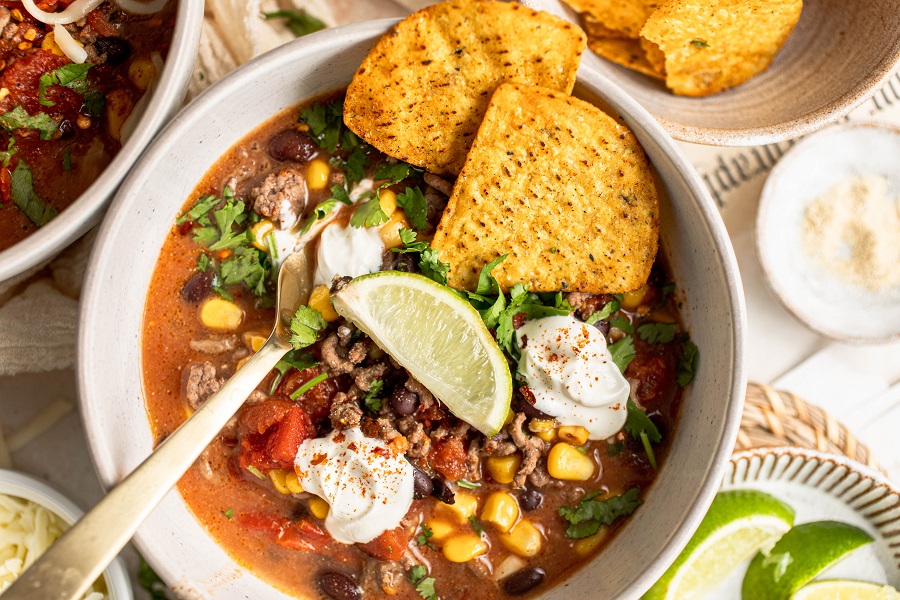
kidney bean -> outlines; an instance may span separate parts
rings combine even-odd
[[[98,55],[106,55],[106,63],[113,65],[118,65],[124,63],[131,55],[132,51],[129,42],[121,38],[113,37],[98,38],[94,44]]]
[[[455,494],[446,484],[442,479],[437,477],[432,479],[433,488],[431,495],[447,504],[455,504]]]
[[[413,464],[414,474],[414,498],[419,499],[430,496],[434,489],[434,485],[431,479],[423,469]]]
[[[539,585],[544,581],[546,574],[544,570],[540,568],[526,568],[515,573],[508,578],[504,583],[504,588],[507,593],[514,596],[525,594]]]
[[[318,585],[323,594],[334,600],[362,600],[362,592],[351,577],[342,573],[331,571],[328,571],[318,574]]]
[[[189,302],[198,302],[204,299],[211,291],[212,277],[210,273],[202,272],[198,272],[186,282],[182,289],[182,295],[183,299]]]
[[[519,496],[519,504],[523,511],[532,511],[538,509],[542,505],[543,499],[543,494],[538,489],[529,487],[522,492]]]
[[[391,407],[396,414],[402,416],[410,415],[414,413],[418,407],[419,399],[417,394],[408,390],[401,385],[394,389],[389,399]]]
[[[319,149],[309,136],[294,129],[287,129],[276,134],[269,140],[268,149],[269,155],[276,160],[285,161],[304,162],[308,161],[314,157]]]

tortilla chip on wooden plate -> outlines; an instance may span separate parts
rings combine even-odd
[[[588,44],[590,49],[598,55],[611,61],[634,70],[659,79],[665,79],[663,72],[657,69],[655,65],[651,63],[640,41],[635,39],[617,38],[598,38],[590,37]]]
[[[504,83],[495,92],[432,242],[442,261],[450,263],[449,284],[455,288],[475,290],[482,266],[499,256],[509,254],[492,272],[505,291],[518,282],[529,284],[531,291],[582,291],[600,293],[619,293],[636,289],[646,281],[657,251],[659,229],[657,192],[648,158],[631,131],[596,107],[577,98],[543,88]]]
[[[618,37],[638,39],[643,25],[662,0],[562,0],[568,5],[585,16],[583,20],[590,36],[613,38]]]
[[[649,18],[641,31],[641,36],[657,44],[665,56],[666,85],[677,94],[689,96],[702,96],[722,91],[743,83],[766,68],[787,39],[799,19],[803,0],[665,0]]]
[[[568,93],[573,89],[580,57],[586,45],[585,34],[577,27],[548,13],[538,12],[516,3],[473,0],[455,0],[434,5],[407,17],[381,38],[358,69],[348,89],[344,106],[344,119],[347,126],[366,141],[388,155],[425,168],[432,173],[456,175],[461,169],[494,90],[505,81],[543,86]]]

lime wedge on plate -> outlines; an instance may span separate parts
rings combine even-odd
[[[440,285],[421,275],[394,271],[385,271],[355,278],[331,298],[336,311],[371,337],[377,345],[392,357],[448,407],[452,413],[488,436],[493,436],[503,427],[509,411],[512,392],[512,379],[508,363],[476,310],[447,287]]]
[[[823,580],[813,582],[803,587],[792,596],[792,600],[900,600],[900,592],[890,586],[857,581],[843,580]]]
[[[722,491],[717,495],[697,531],[676,561],[663,576],[644,596],[644,600],[687,600],[703,597],[704,592],[722,580],[740,563],[762,549],[771,547],[793,525],[794,513],[790,506],[767,494],[749,490]]]
[[[763,551],[755,556],[749,566],[742,585],[742,600],[789,600],[796,591],[823,571],[860,547],[870,543],[874,540],[868,533],[852,525],[835,521],[819,521],[798,525],[789,531],[767,552]]]

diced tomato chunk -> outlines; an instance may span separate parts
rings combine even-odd
[[[333,399],[340,389],[339,382],[333,378],[328,378],[312,387],[295,400],[304,407],[304,409],[315,422],[329,415]],[[300,370],[293,369],[283,378],[276,391],[276,395],[287,398],[293,393],[309,381],[325,372],[321,366]]]
[[[271,399],[257,404],[243,407],[238,416],[239,432],[243,434],[263,434],[271,427],[282,420],[295,404],[286,400]]]
[[[310,418],[300,406],[295,405],[287,413],[277,426],[269,438],[267,448],[270,456],[276,461],[292,465],[296,456],[298,448],[303,441],[314,436],[314,430]]]
[[[467,471],[466,464],[466,452],[462,440],[458,438],[451,438],[435,442],[429,460],[433,469],[449,480],[456,481],[464,477]]]
[[[236,521],[243,527],[253,530],[269,531],[276,535],[281,532],[282,529],[287,526],[289,522],[286,518],[278,516],[259,513],[241,513],[237,515]]]
[[[306,520],[301,520],[292,523],[285,527],[276,538],[276,543],[284,547],[297,550],[320,553],[324,553],[331,539],[329,535],[316,525]]]
[[[58,118],[74,118],[81,105],[81,95],[67,88],[60,86],[48,86],[47,97],[55,106],[43,106],[38,100],[40,76],[71,62],[67,57],[57,56],[46,50],[39,50],[17,60],[8,67],[0,78],[0,86],[7,88],[10,92],[10,97],[14,103],[23,107],[29,114],[34,115],[44,112]]]
[[[242,470],[252,466],[264,473],[274,469],[291,469],[299,446],[303,441],[315,436],[315,429],[309,417],[301,406],[285,400],[271,399],[255,405],[245,407],[240,413],[238,419],[238,430],[240,438],[240,447],[238,455],[238,465]]]
[[[387,530],[371,541],[367,543],[357,545],[364,551],[370,555],[381,560],[390,561],[397,561],[401,559],[405,553],[409,541],[409,537],[404,528],[398,527],[391,530]]]

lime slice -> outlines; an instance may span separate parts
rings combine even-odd
[[[872,542],[873,538],[863,530],[845,523],[833,521],[819,521],[798,525],[785,534],[770,551],[758,553],[750,563],[742,585],[742,600],[788,600],[792,594],[820,573],[858,548]]]
[[[749,490],[719,492],[714,500],[706,516],[690,541],[676,561],[663,576],[644,596],[644,600],[688,600],[702,597],[705,591],[726,577],[738,564],[752,556],[761,549],[770,547],[793,525],[794,513],[790,506],[767,494]]]
[[[803,587],[792,596],[792,600],[900,600],[900,592],[890,586],[857,581],[841,580],[823,580],[813,582]]]
[[[355,278],[345,287],[333,296],[333,304],[338,313],[355,324],[447,406],[452,413],[488,436],[493,436],[503,427],[509,411],[512,392],[511,372],[505,357],[474,308],[450,289],[420,275],[394,271],[384,271]]]

